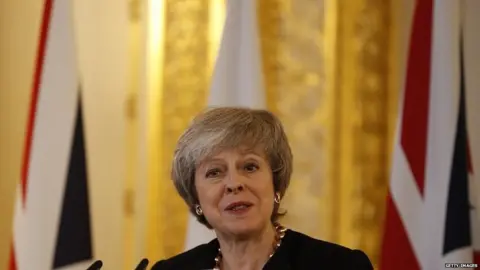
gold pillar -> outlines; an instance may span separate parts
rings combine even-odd
[[[151,103],[149,124],[151,129],[149,133],[150,168],[149,183],[149,204],[149,213],[148,257],[154,260],[172,256],[183,251],[185,241],[188,212],[187,207],[174,188],[170,175],[170,165],[173,155],[174,147],[180,135],[195,115],[204,108],[210,75],[209,42],[209,5],[207,0],[191,0],[187,1],[165,0],[163,4],[164,12],[164,36],[158,50],[162,51],[161,63],[157,63],[160,67],[160,82],[149,98]]]
[[[146,77],[147,89],[147,101],[145,102],[147,107],[147,128],[147,172],[148,177],[147,190],[147,202],[146,247],[147,258],[154,260],[161,259],[164,255],[164,249],[162,243],[162,220],[160,219],[163,209],[159,204],[159,198],[163,184],[163,176],[160,170],[163,162],[161,153],[162,133],[161,111],[162,109],[162,78],[164,52],[163,48],[165,25],[165,4],[163,0],[148,0],[148,15],[147,60],[147,73]]]
[[[391,148],[389,106],[393,94],[389,89],[389,79],[390,1],[380,0],[362,0],[360,1],[340,1],[338,8],[339,17],[338,44],[340,48],[337,55],[338,59],[338,89],[340,93],[339,100],[339,114],[341,145],[339,164],[340,200],[339,211],[346,214],[341,215],[340,226],[339,242],[365,251],[375,264],[378,260],[386,190],[389,177],[389,157]]]
[[[334,144],[328,141],[335,137],[331,136],[332,128],[329,116],[334,104],[333,91],[329,89],[325,79],[328,73],[325,69],[325,54],[327,38],[325,35],[327,6],[324,1],[290,0],[259,0],[259,17],[265,78],[267,93],[267,107],[280,118],[283,123],[290,141],[294,157],[294,168],[291,185],[283,201],[288,214],[284,218],[283,222],[290,227],[320,238],[331,238],[331,222],[325,222],[326,217],[331,217],[332,213],[329,203],[330,187],[327,182],[332,172],[329,167],[328,155],[330,151],[329,147]]]

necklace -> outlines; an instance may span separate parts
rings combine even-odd
[[[273,244],[272,251],[269,255],[269,259],[274,255],[276,251],[280,246],[283,238],[287,229],[278,223],[274,223],[275,231],[275,238]],[[215,266],[212,270],[220,270],[221,261],[222,257],[221,249],[219,247],[218,252],[218,254],[215,259]]]

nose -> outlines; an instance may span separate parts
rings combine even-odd
[[[227,194],[231,193],[236,194],[244,190],[244,188],[243,184],[239,183],[235,184],[237,185],[227,185],[226,188],[226,192]]]
[[[226,194],[230,194],[231,193],[236,194],[240,192],[244,191],[245,188],[243,183],[241,181],[241,176],[234,172],[231,173],[230,172],[226,180],[225,187],[225,192]]]

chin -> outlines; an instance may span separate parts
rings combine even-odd
[[[229,221],[224,224],[224,227],[229,233],[234,234],[240,236],[245,236],[249,235],[254,234],[262,230],[265,225],[262,221],[258,220],[246,219],[240,219],[236,220],[233,220]]]

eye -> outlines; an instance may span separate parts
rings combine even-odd
[[[214,178],[219,176],[220,174],[220,170],[215,168],[216,169],[211,169],[207,171],[205,176],[207,177],[205,178]]]
[[[248,172],[253,172],[257,171],[259,167],[254,163],[247,163],[244,167],[244,169]]]

